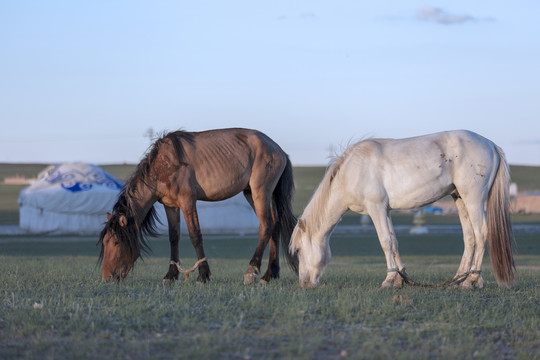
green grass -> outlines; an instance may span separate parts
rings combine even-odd
[[[297,214],[301,214],[306,206],[324,175],[326,169],[323,167],[294,167],[295,191],[295,196],[293,206],[293,211]]]
[[[518,191],[523,192],[529,192],[536,191],[536,192],[540,191],[540,167],[526,166],[511,166],[511,175],[512,181],[518,185]]]
[[[519,235],[516,260],[518,267],[516,286],[511,289],[497,288],[486,257],[484,273],[486,288],[469,292],[465,291],[406,287],[399,291],[381,291],[378,287],[386,274],[384,258],[377,239],[372,235],[336,235],[331,240],[333,257],[319,287],[310,291],[298,288],[296,277],[284,266],[281,279],[266,285],[242,286],[242,277],[256,244],[254,236],[205,236],[205,247],[213,275],[212,281],[205,285],[179,282],[170,286],[162,286],[161,279],[167,270],[168,244],[163,238],[152,241],[153,253],[140,262],[124,282],[105,284],[101,282],[94,237],[0,237],[0,358],[29,358],[52,359],[89,358],[284,359],[392,358],[401,359],[435,358],[516,359],[540,359],[540,244],[537,235]],[[457,268],[463,246],[459,235],[408,236],[398,234],[403,258],[412,277],[424,282],[438,282],[452,277]],[[196,260],[188,240],[181,241],[181,257],[189,267]]]

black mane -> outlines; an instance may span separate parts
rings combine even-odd
[[[192,133],[181,131],[175,131],[164,135],[153,143],[147,152],[146,156],[140,161],[131,177],[124,185],[113,208],[111,216],[105,224],[98,241],[97,246],[101,246],[98,262],[103,261],[104,250],[103,241],[106,234],[111,231],[116,235],[119,242],[130,249],[133,257],[133,262],[143,253],[148,253],[150,248],[146,237],[154,237],[158,235],[156,224],[159,220],[154,205],[145,216],[140,225],[138,227],[136,219],[140,218],[141,214],[137,214],[137,210],[134,205],[134,200],[138,195],[137,187],[139,182],[151,188],[155,188],[155,182],[152,176],[152,167],[162,145],[169,140],[173,146],[178,160],[182,164],[183,152],[182,140],[192,142],[193,138]],[[119,219],[122,214],[127,218],[128,222],[126,226],[120,226]]]

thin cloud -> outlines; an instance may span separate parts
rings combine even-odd
[[[315,13],[311,12],[305,12],[292,16],[284,14],[277,17],[277,20],[284,21],[292,19],[310,20],[314,20],[317,19],[317,15]]]
[[[300,18],[305,19],[315,19],[318,17],[312,12],[304,12],[299,15]]]
[[[463,24],[469,22],[474,22],[482,20],[493,20],[491,19],[480,19],[476,17],[470,15],[464,14],[453,14],[446,11],[440,8],[427,6],[420,8],[417,12],[417,18],[422,21],[434,22],[439,24],[448,25]]]

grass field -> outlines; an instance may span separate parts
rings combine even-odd
[[[310,290],[299,289],[296,278],[287,267],[282,270],[282,279],[267,285],[242,286],[242,276],[256,243],[254,236],[206,236],[205,245],[213,275],[212,281],[205,285],[181,282],[166,286],[160,282],[167,268],[168,245],[165,239],[152,240],[153,253],[137,266],[124,282],[105,284],[101,282],[94,237],[1,237],[0,258],[0,358],[33,358],[48,359],[93,358],[279,359],[283,358],[306,359],[375,358],[414,359],[422,358],[529,359],[540,358],[540,243],[536,235],[518,236],[517,279],[514,289],[503,289],[496,286],[487,257],[484,272],[486,288],[470,292],[444,289],[405,288],[399,291],[378,289],[385,275],[384,257],[375,236],[336,234],[331,243],[334,256],[318,288]],[[454,276],[462,251],[460,235],[433,235],[417,237],[400,234],[400,247],[411,276],[423,282],[438,282]],[[191,245],[183,240],[180,255],[188,267],[196,261]]]

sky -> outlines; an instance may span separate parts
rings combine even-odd
[[[138,163],[152,142],[148,132],[156,134],[180,129],[194,131],[228,127],[244,127],[262,130],[286,151],[295,165],[326,165],[332,153],[342,151],[349,143],[368,137],[400,138],[453,129],[470,129],[490,139],[503,148],[511,165],[540,165],[540,2],[533,0],[427,1],[289,0],[142,1],[106,0],[80,1],[20,1],[0,0],[0,162],[51,163],[82,161],[99,164]]]

